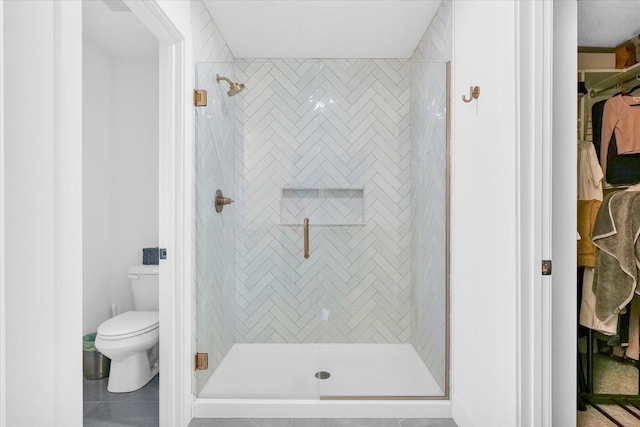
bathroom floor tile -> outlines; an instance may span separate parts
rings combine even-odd
[[[112,402],[134,400],[136,396],[135,392],[131,393],[111,393],[107,391],[108,378],[96,380],[90,380],[84,379],[83,396],[83,400],[86,402]]]
[[[111,393],[107,392],[108,378],[97,380],[84,380],[84,427],[121,427],[125,426],[136,427],[157,427],[159,423],[159,378],[157,374],[150,382],[141,389],[128,393]]]
[[[84,427],[130,426],[131,427],[155,427],[159,425],[159,410],[157,402],[127,402],[101,402],[84,416]]]
[[[85,401],[84,403],[83,401],[83,416],[90,412],[92,410],[101,403],[99,402],[89,402]]]
[[[140,389],[132,392],[124,393],[111,393],[107,391],[108,378],[97,380],[90,380],[84,379],[83,398],[85,402],[93,401],[94,402],[108,402],[131,401],[158,401],[159,376],[157,374],[150,382]]]
[[[159,402],[159,377],[157,374],[149,383],[139,390],[133,392],[133,400],[137,402]]]

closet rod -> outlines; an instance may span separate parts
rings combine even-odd
[[[602,89],[597,90],[591,89],[589,93],[590,98],[593,98],[599,95],[608,91],[613,88],[615,88],[630,82],[634,80],[640,80],[640,74],[636,74],[635,77],[625,80],[624,79],[619,82],[608,86]]]

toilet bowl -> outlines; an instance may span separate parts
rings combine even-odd
[[[158,358],[159,328],[158,297],[158,266],[144,265],[131,267],[128,271],[133,297],[135,311],[125,312],[105,321],[98,327],[95,345],[98,350],[111,360],[110,372],[107,390],[114,393],[131,392],[139,389],[149,382],[158,372],[159,364]]]
[[[95,344],[96,348],[107,357],[111,359],[111,365],[107,391],[117,393],[135,391],[147,384],[158,372],[157,347],[159,340],[159,331],[158,312],[147,312],[129,311],[106,321],[99,326]]]

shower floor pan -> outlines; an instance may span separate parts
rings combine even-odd
[[[368,399],[434,397],[445,396],[443,391],[410,344],[235,344],[228,353],[200,393],[198,398],[236,399],[320,399],[361,398]]]

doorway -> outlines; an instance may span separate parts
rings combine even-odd
[[[157,248],[159,242],[159,41],[123,2],[83,2],[82,12],[83,28],[83,159],[83,335],[95,332],[102,323],[114,316],[136,309],[128,277],[128,269],[143,263],[143,248]],[[88,379],[85,371],[84,388],[84,419],[87,424],[99,421],[117,422],[134,416],[158,421],[158,394],[159,380],[157,375],[141,389],[127,393],[107,393],[108,378]]]

